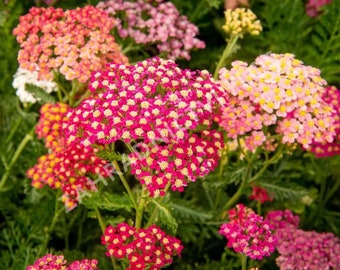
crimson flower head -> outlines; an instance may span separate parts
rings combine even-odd
[[[168,235],[158,227],[156,225],[152,225],[146,229],[137,229],[125,223],[119,223],[116,227],[110,226],[107,227],[103,236],[102,237],[102,244],[106,246],[107,250],[107,256],[111,256],[121,260],[125,259],[129,262],[129,266],[127,269],[131,270],[140,269],[152,269],[156,270],[171,264],[174,256],[180,256],[183,248],[180,240]]]
[[[111,64],[103,71],[94,73],[91,78],[90,89],[95,96],[84,100],[79,106],[68,113],[68,122],[64,124],[65,133],[70,144],[78,144],[86,148],[96,145],[104,145],[122,141],[126,144],[130,144],[132,149],[128,156],[131,167],[131,171],[141,183],[146,185],[152,196],[163,196],[165,187],[169,184],[173,190],[183,191],[188,182],[192,182],[213,170],[219,162],[219,151],[223,146],[223,135],[211,127],[220,118],[221,108],[226,102],[220,86],[207,71],[192,71],[188,69],[182,70],[173,61],[160,59],[156,57],[139,62],[135,65]]]
[[[252,200],[255,200],[261,203],[262,204],[267,201],[271,202],[272,200],[273,202],[273,198],[268,194],[267,190],[261,187],[253,186],[252,188],[252,192],[249,198]]]

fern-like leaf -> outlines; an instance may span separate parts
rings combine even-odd
[[[156,200],[153,200],[151,201],[159,211],[159,216],[158,214],[159,220],[159,221],[169,229],[171,230],[173,234],[175,234],[177,230],[178,225],[176,220],[173,216],[171,212],[171,207],[168,205],[167,205],[164,203],[157,202]]]
[[[279,201],[297,201],[301,199],[304,195],[308,194],[308,190],[307,190],[303,187],[294,183],[274,182],[269,182],[261,181],[261,186],[265,188],[268,192],[269,194],[273,194],[275,199]]]
[[[27,83],[26,85],[25,83],[25,90],[31,94],[37,99],[40,104],[49,103],[55,103],[55,98],[51,95],[45,92],[43,88],[36,86],[37,85]]]

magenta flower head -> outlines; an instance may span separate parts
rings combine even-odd
[[[104,145],[122,141],[131,146],[129,157],[132,172],[142,184],[146,185],[152,196],[164,195],[164,189],[169,184],[173,190],[183,191],[188,182],[195,181],[197,177],[202,177],[214,169],[218,163],[219,151],[223,146],[223,138],[221,133],[212,129],[213,122],[218,120],[221,113],[221,108],[226,102],[219,84],[215,82],[207,71],[201,71],[181,70],[173,61],[156,58],[151,58],[132,66],[120,64],[110,64],[105,71],[94,73],[90,83],[90,90],[95,93],[95,97],[84,100],[79,106],[71,111],[67,116],[69,120],[64,126],[69,142],[81,145],[86,148],[92,145]]]
[[[306,13],[311,17],[317,17],[320,13],[320,9],[324,6],[332,2],[332,0],[308,0],[306,4]]]
[[[274,252],[275,246],[277,242],[277,238],[272,234],[270,226],[268,222],[264,221],[262,217],[258,215],[251,209],[239,203],[236,207],[228,212],[229,216],[229,222],[222,225],[219,232],[227,238],[227,247],[232,248],[236,252],[242,253],[252,259],[261,260],[266,256],[270,256]]]
[[[230,71],[224,68],[220,70],[220,79],[230,103],[224,110],[221,125],[226,131],[229,138],[245,137],[245,142],[251,152],[256,146],[262,146],[267,139],[271,139],[276,135],[281,135],[279,142],[290,145],[300,145],[306,149],[310,149],[313,143],[333,142],[335,134],[334,120],[333,113],[335,108],[322,99],[325,89],[326,82],[320,76],[320,70],[305,65],[291,54],[276,54],[272,53],[258,56],[254,63],[250,64],[240,61],[233,62]]]
[[[65,260],[63,255],[56,255],[48,254],[36,260],[33,265],[28,266],[26,270],[52,270],[50,269],[57,270],[96,270],[98,269],[97,264],[98,264],[97,260],[93,259],[92,260],[88,259],[84,259],[80,261],[75,261],[68,265],[67,266],[67,261]]]
[[[56,71],[64,75],[67,80],[72,80],[76,79],[80,82],[85,83],[89,79],[91,72],[103,68],[107,62],[127,63],[127,59],[121,52],[119,47],[115,42],[114,37],[109,33],[114,24],[114,20],[107,15],[103,10],[90,6],[64,11],[59,8],[42,8],[32,7],[28,14],[21,16],[19,24],[13,31],[20,45],[20,50],[18,54],[18,59],[20,67],[31,71],[38,71],[39,79],[50,79],[54,77],[52,71]]]
[[[131,38],[138,44],[142,44],[156,46],[160,56],[165,58],[174,60],[178,58],[182,58],[190,60],[190,51],[194,49],[201,49],[205,47],[204,42],[195,37],[199,31],[197,27],[189,21],[187,17],[180,14],[175,5],[169,1],[163,3],[163,1],[149,1],[141,0],[133,1],[115,0],[111,1],[99,2],[97,7],[104,10],[112,16],[115,20],[115,24],[119,36],[124,39]]]
[[[288,209],[284,210],[274,210],[267,213],[265,220],[270,224],[272,229],[275,230],[288,227],[298,228],[299,223],[300,219],[298,215],[295,215]]]
[[[152,225],[146,229],[137,229],[125,223],[119,223],[116,227],[108,226],[102,238],[102,244],[106,246],[107,250],[106,255],[121,260],[126,260],[130,263],[128,269],[132,270],[139,269],[160,269],[163,267],[171,264],[174,256],[180,256],[183,248],[180,240],[168,235],[158,227],[156,225]]]

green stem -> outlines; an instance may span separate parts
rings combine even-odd
[[[247,270],[247,256],[243,254],[241,254],[241,260],[242,270]]]
[[[23,119],[22,115],[15,124],[13,128],[12,128],[10,133],[7,137],[4,143],[6,145],[10,142],[14,135],[17,130],[21,124],[23,120]]]
[[[7,180],[11,170],[14,165],[28,142],[33,138],[33,135],[34,127],[23,139],[16,150],[8,166],[5,170],[5,172],[0,181],[0,191],[4,186]]]
[[[143,216],[144,212],[144,207],[147,200],[147,191],[145,187],[143,185],[142,188],[140,200],[138,206],[136,210],[135,224],[135,228],[140,229],[142,225]]]
[[[226,60],[230,57],[233,52],[235,48],[235,46],[239,37],[238,35],[234,35],[236,36],[231,36],[230,40],[229,40],[227,45],[223,52],[221,57],[216,67],[214,74],[214,79],[218,79],[218,73],[221,68],[225,65]]]
[[[115,159],[112,163],[114,166],[115,170],[116,170],[121,181],[127,191],[131,201],[135,209],[137,210],[138,206],[135,199],[134,195],[130,187],[121,170],[119,166],[119,165]]]
[[[94,209],[96,213],[99,224],[103,235],[104,235],[106,228],[106,227],[100,212],[97,206]],[[118,267],[118,266],[115,260],[112,256],[110,256],[113,269],[117,269]]]
[[[155,208],[150,217],[145,227],[147,228],[153,224],[154,220],[156,217],[158,213],[158,207],[155,207]],[[171,182],[168,182],[168,183],[165,188],[165,190],[164,188],[165,194],[166,194],[171,185]],[[165,196],[164,196],[159,199],[160,204],[165,198]]]

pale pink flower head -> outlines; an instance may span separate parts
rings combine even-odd
[[[115,24],[119,36],[124,39],[132,38],[136,44],[143,44],[148,51],[153,47],[157,48],[159,55],[165,58],[174,60],[178,58],[182,58],[190,60],[190,51],[194,49],[201,49],[205,47],[205,43],[197,38],[199,30],[194,24],[190,22],[186,16],[180,14],[175,5],[169,1],[165,2],[161,1],[147,1],[143,0],[131,1],[115,0],[111,1],[99,2],[97,7],[102,9],[109,13],[115,20]]]
[[[226,102],[219,84],[215,82],[207,71],[192,71],[188,69],[182,70],[172,60],[164,60],[156,57],[128,66],[121,64],[111,64],[105,70],[93,74],[90,84],[90,89],[95,93],[94,97],[85,100],[68,114],[69,121],[64,126],[69,142],[81,145],[86,148],[96,145],[110,144],[119,141],[130,144],[134,150],[128,155],[131,171],[149,190],[151,196],[164,196],[164,190],[170,181],[172,190],[183,191],[188,182],[192,182],[213,170],[219,162],[219,150],[223,148],[223,137],[220,132],[212,129],[212,125],[220,116],[221,108]]]
[[[272,234],[270,226],[263,218],[264,217],[258,215],[251,209],[239,203],[235,208],[229,211],[229,222],[222,225],[219,231],[220,234],[224,235],[227,239],[227,247],[232,248],[236,252],[242,253],[252,259],[261,260],[266,256],[270,256],[274,252],[275,246],[277,242],[277,238]]]
[[[127,59],[121,52],[119,47],[115,42],[114,37],[110,34],[110,30],[114,27],[114,20],[107,15],[103,10],[90,6],[64,11],[59,8],[42,8],[32,7],[28,14],[24,15],[19,18],[19,25],[12,31],[20,45],[18,56],[20,67],[32,71],[38,71],[39,79],[49,79],[53,78],[53,71],[61,73],[68,80],[72,80],[76,79],[80,82],[85,83],[89,79],[91,72],[102,69],[109,62],[126,63]]]
[[[276,54],[272,53],[258,56],[254,63],[250,64],[240,61],[233,62],[230,71],[223,67],[220,71],[220,81],[225,90],[225,96],[230,100],[224,110],[220,124],[227,132],[229,138],[247,137],[249,151],[265,142],[264,136],[270,140],[275,135],[282,135],[278,141],[289,145],[299,145],[308,150],[314,142],[320,143],[333,141],[335,134],[334,119],[333,115],[334,107],[326,102],[321,98],[325,90],[326,81],[320,77],[320,70],[305,65],[291,54]]]

